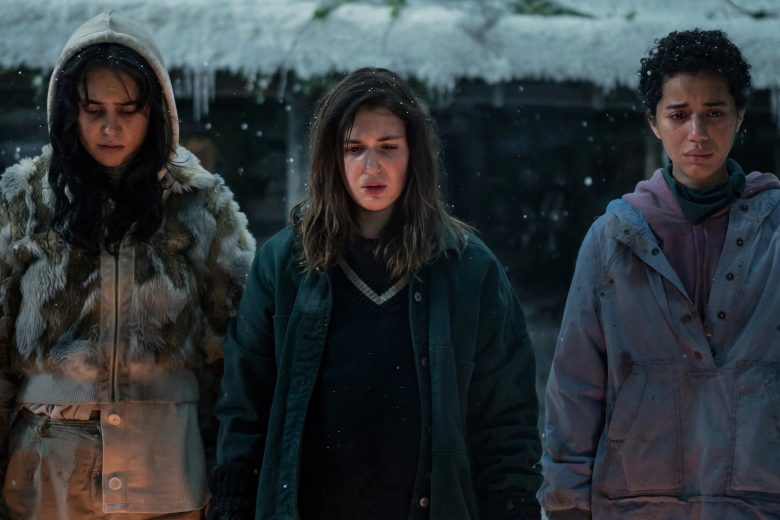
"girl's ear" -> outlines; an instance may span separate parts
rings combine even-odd
[[[646,119],[651,129],[657,138],[661,139],[661,136],[657,126],[657,120],[655,115],[648,110],[645,114]]]
[[[740,129],[744,119],[745,113],[745,108],[738,110],[737,115],[737,121],[736,130],[738,133]]]

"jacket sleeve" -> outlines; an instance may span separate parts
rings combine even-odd
[[[206,219],[210,221],[204,228],[209,230],[205,242],[204,259],[199,282],[200,297],[206,320],[207,332],[203,348],[209,362],[223,357],[223,340],[228,321],[236,314],[255,250],[255,240],[248,231],[246,216],[240,211],[231,191],[220,177],[215,175],[214,186],[205,192]]]
[[[605,415],[606,367],[604,338],[599,314],[598,287],[603,274],[600,264],[598,220],[585,237],[579,253],[572,283],[568,295],[546,391],[545,410],[545,448],[542,459],[544,482],[538,494],[539,501],[552,518],[590,518],[591,504],[591,478],[596,450],[604,425]]]
[[[11,243],[17,238],[24,227],[23,222],[13,222],[10,216],[9,201],[5,193],[0,193],[0,351],[0,461],[3,461],[0,471],[0,487],[4,480],[7,462],[8,436],[14,413],[15,398],[17,393],[19,381],[18,374],[12,369],[11,354],[13,346],[14,323],[18,310],[18,296],[13,287],[13,279]]]
[[[269,416],[276,378],[273,321],[275,302],[276,280],[273,247],[266,244],[255,256],[237,316],[229,322],[225,346],[225,371],[222,383],[222,392],[217,405],[217,416],[220,422],[217,450],[217,467],[211,478],[213,496],[209,513],[209,519],[254,518],[255,502]]]
[[[198,274],[200,300],[204,315],[204,337],[202,347],[205,362],[203,369],[198,373],[201,392],[199,403],[199,415],[200,427],[206,449],[207,468],[213,468],[216,460],[216,443],[218,424],[214,412],[223,370],[223,353],[224,337],[228,321],[236,313],[255,249],[255,242],[247,229],[247,220],[235,201],[232,193],[219,176],[214,176],[214,187],[204,193],[205,216],[203,228],[209,230],[204,238],[203,259],[203,268]]]
[[[541,480],[537,466],[541,450],[537,428],[538,404],[535,388],[535,373],[534,354],[519,301],[500,263],[491,253],[488,268],[482,283],[478,335],[474,370],[469,390],[469,406],[468,419],[469,439],[476,472],[474,476],[481,518],[500,520],[539,519],[540,508],[534,496]]]

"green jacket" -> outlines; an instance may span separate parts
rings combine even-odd
[[[489,518],[538,518],[539,508],[532,496],[541,482],[535,464],[541,452],[536,426],[537,402],[534,387],[534,359],[521,308],[500,263],[482,241],[470,235],[463,251],[450,247],[448,254],[425,267],[409,282],[410,322],[421,397],[423,433],[420,453],[430,461],[429,470],[418,476],[427,495],[415,495],[415,507],[430,508],[430,519],[445,520]],[[329,322],[332,296],[328,274],[303,273],[292,231],[289,227],[270,239],[257,253],[237,315],[228,326],[222,396],[216,410],[221,423],[218,444],[219,467],[242,466],[259,473],[255,515],[256,519],[295,520],[302,433],[310,397],[318,374]],[[214,509],[228,511],[231,491],[216,483]],[[487,512],[500,508],[501,514]],[[504,510],[515,512],[503,517]]]

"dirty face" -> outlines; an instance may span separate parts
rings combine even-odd
[[[690,188],[700,190],[717,186],[727,179],[726,161],[744,117],[744,110],[738,110],[725,78],[715,73],[700,72],[696,74],[679,74],[665,79],[661,98],[654,114],[648,118],[652,130],[662,143],[673,164],[673,175],[677,181]]]
[[[139,109],[137,104],[138,87],[133,79],[127,74],[104,68],[95,68],[87,72],[86,81],[86,92],[82,92],[79,109],[78,126],[80,141],[89,154],[101,165],[108,168],[114,168],[126,164],[140,148],[146,136],[149,123],[149,108]]]
[[[350,195],[358,208],[358,219],[363,237],[376,238],[390,218],[395,204],[403,191],[406,180],[409,158],[409,150],[404,122],[387,108],[362,108],[356,114],[351,129],[344,142],[344,179]]]

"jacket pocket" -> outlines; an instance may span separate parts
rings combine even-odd
[[[4,485],[2,494],[6,507],[20,518],[31,518],[35,516],[35,505],[39,498],[39,490],[36,484],[36,476],[41,463],[41,441],[38,432],[39,425],[30,419],[31,413],[23,410],[17,416],[11,427],[8,437],[8,457]]]
[[[448,346],[437,346],[430,349],[431,360],[432,430],[433,449],[462,453],[466,453],[465,431],[466,427],[466,416],[468,405],[468,392],[475,363],[456,358],[453,349]]]
[[[736,492],[750,492],[780,494],[780,427],[780,374],[777,366],[756,363],[739,370],[735,380],[734,391],[735,412],[734,423],[735,428],[732,473],[729,490]]]
[[[607,424],[606,439],[598,484],[606,495],[616,497],[638,494],[664,494],[678,491],[681,487],[681,443],[679,425],[679,394],[677,374],[673,363],[661,362],[635,364],[618,393]]]

